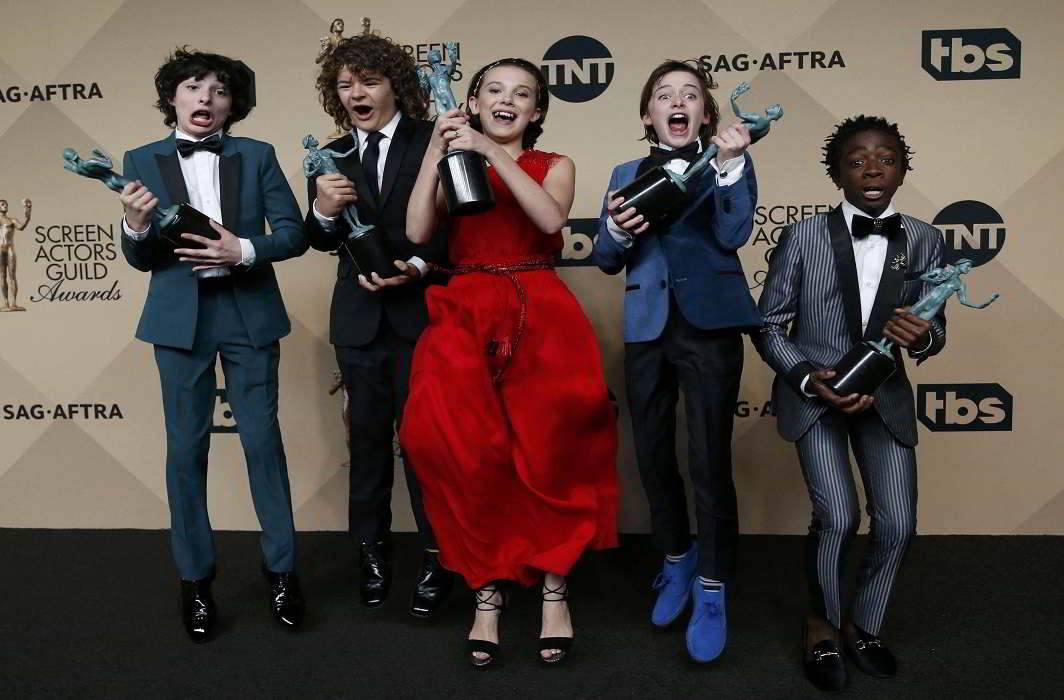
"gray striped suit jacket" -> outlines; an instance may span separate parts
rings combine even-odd
[[[920,281],[920,274],[943,264],[944,245],[941,233],[931,225],[909,216],[902,215],[904,234],[889,240],[883,273],[865,333],[861,333],[860,297],[852,241],[840,206],[827,214],[814,216],[789,226],[782,235],[771,259],[759,307],[765,326],[751,337],[760,356],[776,371],[773,393],[779,434],[789,441],[797,441],[828,407],[822,400],[806,397],[800,388],[802,380],[813,370],[833,367],[859,339],[878,340],[895,307],[911,305],[932,288],[931,283]],[[899,348],[894,347],[898,371],[876,390],[873,406],[895,438],[905,445],[916,446],[917,436],[913,390],[905,372]],[[924,353],[909,353],[918,363],[940,351],[945,343],[945,317],[941,311],[932,321],[932,344]]]

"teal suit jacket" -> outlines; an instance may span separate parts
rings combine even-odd
[[[309,247],[302,233],[303,218],[271,145],[253,139],[223,135],[224,145],[218,161],[222,225],[237,236],[250,240],[256,253],[254,265],[231,267],[235,299],[254,347],[263,347],[290,333],[290,324],[271,263],[302,255]],[[153,344],[191,350],[196,335],[199,284],[192,263],[180,262],[161,242],[153,222],[150,234],[138,242],[122,234],[122,252],[132,267],[151,273],[150,285],[135,337]],[[125,153],[123,176],[139,180],[159,198],[159,208],[189,201],[177,154],[175,135]],[[273,235],[266,235],[264,221],[268,221]]]

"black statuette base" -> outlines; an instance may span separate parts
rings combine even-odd
[[[375,227],[359,235],[354,234],[347,237],[346,246],[359,272],[371,281],[371,273],[375,272],[383,279],[398,276],[400,272],[394,263],[395,258],[384,230]]]
[[[473,151],[451,151],[442,158],[438,165],[438,169],[449,212],[453,216],[471,215],[491,209],[496,203],[487,170],[487,163],[482,155]]]
[[[615,196],[623,197],[625,201],[621,206],[625,209],[632,207],[648,221],[656,223],[677,212],[687,202],[687,194],[669,176],[663,167],[657,166],[648,171],[628,185],[616,192]]]
[[[172,249],[180,248],[199,249],[205,247],[196,242],[180,236],[184,233],[189,233],[213,240],[219,239],[220,235],[210,224],[210,218],[206,215],[187,204],[182,203],[170,207],[162,212],[162,218],[157,222],[160,238]]]
[[[865,395],[872,395],[878,387],[896,372],[896,364],[892,355],[886,354],[869,341],[862,341],[851,349],[834,368],[836,375],[824,383],[837,394],[843,396],[855,393]]]

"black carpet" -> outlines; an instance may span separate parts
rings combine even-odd
[[[805,611],[800,537],[743,536],[741,564],[729,611],[729,644],[722,658],[705,666],[688,661],[682,641],[687,615],[665,631],[649,625],[650,582],[660,561],[644,536],[624,537],[621,550],[590,554],[571,574],[576,647],[563,666],[546,668],[536,660],[540,602],[532,590],[514,589],[502,620],[503,664],[485,671],[473,670],[464,659],[463,646],[471,616],[471,593],[460,589],[434,618],[420,621],[406,612],[418,555],[412,535],[396,536],[396,586],[383,608],[362,609],[353,586],[354,566],[345,534],[301,533],[300,573],[310,608],[303,629],[295,635],[276,628],[267,611],[255,533],[218,533],[219,570],[214,589],[222,625],[215,641],[199,647],[188,642],[179,623],[178,583],[168,552],[168,533],[155,531],[0,530],[0,697],[187,698],[191,697],[510,698],[821,698],[802,676],[799,665],[799,628]],[[875,680],[851,668],[850,696],[873,698],[1064,698],[1064,592],[1064,537],[947,537],[917,536],[902,572],[882,636],[899,657],[900,673],[894,680]]]

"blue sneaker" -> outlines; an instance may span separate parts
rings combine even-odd
[[[717,658],[722,652],[725,646],[727,637],[725,590],[723,582],[719,590],[707,591],[699,581],[695,580],[691,585],[691,593],[693,600],[693,612],[686,631],[686,639],[687,649],[691,657],[697,662],[708,662]]]
[[[662,570],[654,580],[652,588],[659,591],[657,599],[652,611],[651,620],[655,626],[663,627],[674,621],[684,610],[688,601],[697,566],[697,553],[694,543],[679,562],[671,563],[665,559]]]

